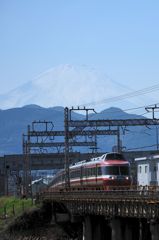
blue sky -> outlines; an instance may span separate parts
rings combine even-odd
[[[1,82],[0,94],[4,93],[28,81],[33,79],[42,72],[57,65],[66,63],[75,65],[84,64],[104,70],[106,74],[116,81],[126,85],[136,90],[158,84],[159,68],[159,1],[155,0],[77,0],[0,0],[0,84]]]

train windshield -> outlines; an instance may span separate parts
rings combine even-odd
[[[122,154],[118,153],[109,153],[106,155],[106,159],[104,160],[125,160],[124,156]]]
[[[105,166],[107,167],[102,167],[103,176],[104,175],[129,175],[129,167],[127,166]]]

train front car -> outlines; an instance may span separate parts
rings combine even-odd
[[[128,161],[126,160],[122,154],[118,153],[106,153],[108,154],[104,154],[101,158],[102,160],[100,163],[101,172],[101,176],[103,183],[103,187],[105,190],[118,189],[127,189],[130,187],[131,183],[130,169],[130,165]]]
[[[86,160],[77,163],[69,167],[69,171],[70,187],[71,190],[89,190],[87,189],[102,190],[121,189],[127,189],[131,186],[130,167],[129,162],[124,158],[122,154],[112,152],[114,153],[107,153],[99,157]],[[61,170],[61,171],[57,173],[54,177],[50,186],[51,189],[61,190],[65,190],[65,170]]]

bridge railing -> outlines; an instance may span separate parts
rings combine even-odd
[[[77,190],[65,189],[64,191],[60,191],[53,189],[46,190],[40,193],[39,196],[40,198],[45,199],[64,200],[91,200],[102,200],[129,200],[133,200],[135,201],[140,200],[152,202],[155,201],[155,202],[159,201],[159,191],[155,189],[148,189],[142,188],[140,189],[134,189],[126,190],[122,189],[116,190],[106,190],[108,191],[100,190],[94,190],[90,189],[84,190]]]

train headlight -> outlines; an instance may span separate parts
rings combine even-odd
[[[128,180],[129,180],[129,179],[128,175],[125,179]]]
[[[113,180],[118,178],[115,176],[109,176],[109,178]]]

